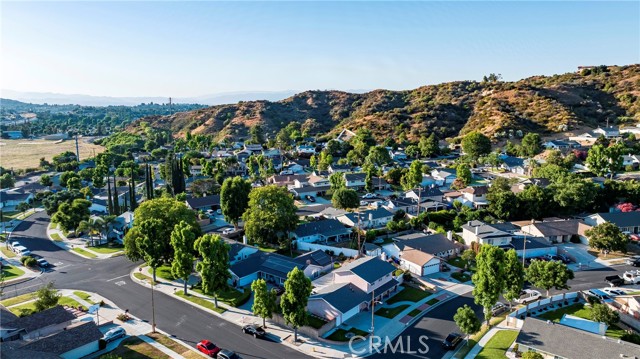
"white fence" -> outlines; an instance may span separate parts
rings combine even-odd
[[[517,310],[510,314],[509,313],[509,317],[518,318],[525,316],[529,313],[533,312],[551,305],[554,305],[562,303],[565,301],[573,302],[575,299],[580,297],[579,292],[572,292],[570,293],[566,293],[560,294],[547,298],[537,301],[529,303],[524,307]]]
[[[311,251],[316,250],[329,251],[333,252],[333,255],[338,255],[342,254],[347,257],[354,257],[358,255],[358,251],[353,249],[347,248],[335,247],[331,246],[305,242],[301,241],[294,241],[297,249],[304,251]]]

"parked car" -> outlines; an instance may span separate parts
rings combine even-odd
[[[360,201],[360,206],[367,206],[368,204],[368,202],[366,201]]]
[[[226,350],[222,350],[218,353],[217,358],[220,359],[240,359],[240,356],[236,353],[232,351]]]
[[[29,251],[26,247],[22,246],[18,246],[14,247],[14,252],[19,256],[27,256],[31,255],[31,251]]]
[[[242,328],[243,333],[247,334],[252,335],[255,337],[253,338],[262,337],[260,338],[265,337],[266,333],[262,327],[255,325],[247,325]]]
[[[623,290],[617,289],[607,288],[603,288],[602,291],[608,295],[612,296],[625,295],[625,293]]]
[[[306,199],[310,202],[315,202],[315,198],[314,197],[310,195],[306,195],[305,198]]]
[[[541,293],[535,290],[528,289],[524,289],[526,290],[521,291],[520,296],[516,301],[516,303],[520,304],[524,304],[535,301],[541,298]]]
[[[41,258],[37,259],[37,264],[42,268],[46,268],[50,266],[50,264],[44,258]]]
[[[638,266],[633,264],[639,261],[640,261],[640,256],[632,256],[628,258],[627,258],[625,262],[628,265]]]
[[[367,193],[361,197],[364,199],[373,199],[377,197],[376,194],[372,193]]]
[[[450,350],[455,349],[458,344],[462,341],[462,337],[460,334],[456,333],[450,333],[445,339],[442,343],[443,348],[447,350]]]
[[[123,328],[118,326],[118,327],[113,328],[108,331],[104,334],[103,339],[104,340],[108,343],[116,340],[125,336],[126,336],[126,332]]]
[[[611,301],[611,299],[608,294],[600,290],[596,289],[593,289],[589,290],[584,292],[584,293],[589,296],[597,298],[601,301],[604,302]]]
[[[624,279],[625,284],[639,284],[640,282],[640,270],[636,270],[634,271],[627,271],[623,274],[622,278]]]
[[[547,254],[544,258],[549,261],[556,261],[564,263],[564,262],[561,257],[557,255]]]
[[[216,357],[221,351],[222,350],[210,341],[208,340],[201,340],[198,344],[197,342],[196,348],[201,352],[211,357]]]
[[[222,232],[222,234],[230,234],[234,232],[236,230],[233,228],[225,228]]]
[[[493,316],[496,316],[506,311],[507,310],[507,306],[504,303],[498,302],[491,308],[491,312]]]
[[[618,286],[625,284],[625,280],[619,275],[614,275],[610,276],[606,276],[605,278],[605,282],[607,282],[611,287]]]
[[[21,246],[21,244],[17,241],[11,241],[9,244],[10,249],[13,251],[15,251],[15,247]]]
[[[574,262],[566,255],[562,254],[558,254],[558,258],[559,256],[563,263],[568,264],[572,262]]]

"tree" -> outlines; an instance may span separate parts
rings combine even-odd
[[[472,279],[474,285],[473,294],[475,303],[483,306],[484,310],[485,320],[488,322],[491,317],[491,307],[496,304],[505,287],[504,249],[488,244],[483,244],[480,248],[479,252],[476,258],[476,273],[473,274]]]
[[[320,153],[317,166],[319,171],[326,171],[333,162],[333,156],[329,153],[324,151]]]
[[[472,308],[465,304],[463,307],[459,307],[456,312],[453,318],[460,331],[467,336],[477,333],[481,328],[481,323]]]
[[[531,351],[527,351],[522,354],[522,359],[544,359],[544,358],[541,353]]]
[[[409,190],[413,189],[422,183],[423,167],[422,163],[418,160],[414,160],[411,164],[408,171],[402,176],[401,181],[402,188],[405,190]]]
[[[141,236],[141,240],[138,244],[138,247],[141,252],[143,257],[147,264],[152,268],[153,279],[154,283],[156,280],[156,269],[164,262],[163,258],[165,254],[164,241],[162,237],[161,237],[164,231],[164,223],[158,219],[147,219],[140,222],[139,229]]]
[[[174,277],[182,279],[184,283],[184,294],[187,295],[187,288],[188,280],[193,268],[193,258],[192,251],[194,247],[195,237],[190,224],[182,220],[180,223],[176,224],[172,232],[170,241],[174,251],[174,257],[171,266],[171,271]]]
[[[622,167],[623,160],[622,155],[624,148],[618,144],[611,146],[605,147],[605,145],[595,144],[589,149],[586,161],[587,165],[591,171],[599,176],[604,176],[608,173],[611,179]]]
[[[266,326],[266,318],[271,318],[273,313],[276,309],[276,294],[273,290],[268,290],[266,282],[264,279],[259,279],[252,282],[251,287],[252,292],[253,290],[254,301],[251,309],[254,314],[262,318],[263,318],[263,326]]]
[[[466,163],[460,163],[456,168],[457,177],[461,182],[462,187],[465,187],[472,183],[472,175],[471,170],[468,164]]]
[[[77,190],[81,188],[81,179],[78,177],[71,177],[66,183],[66,187],[69,189],[77,189]]]
[[[144,192],[146,200],[150,200],[154,198],[154,193],[153,174],[151,168],[149,164],[145,165],[145,192]]]
[[[542,187],[535,185],[527,185],[524,190],[516,195],[519,206],[523,211],[526,218],[541,218],[546,213],[548,213],[549,207],[549,201],[547,193]]]
[[[462,141],[462,148],[465,154],[469,155],[471,158],[476,159],[481,156],[489,154],[491,151],[491,143],[489,138],[481,133],[477,132],[471,132],[464,137]]]
[[[542,261],[536,260],[531,262],[526,271],[526,278],[533,286],[547,290],[546,291],[547,297],[551,288],[560,289],[571,289],[567,284],[567,281],[574,278],[574,274],[564,263],[557,261]]]
[[[195,249],[203,260],[197,263],[197,269],[202,279],[202,289],[205,294],[213,294],[214,298],[214,304],[216,308],[218,307],[217,298],[217,293],[228,288],[227,282],[231,277],[229,270],[229,253],[230,247],[227,243],[223,241],[219,235],[206,234],[196,240],[195,245]]]
[[[81,222],[89,219],[90,213],[89,209],[91,206],[91,202],[84,199],[75,199],[70,204],[67,202],[61,204],[56,213],[52,216],[52,221],[60,224],[61,228],[66,231],[76,230]]]
[[[105,183],[104,177],[108,176],[108,169],[106,166],[102,165],[97,165],[93,172],[92,181],[94,187],[96,188],[100,188],[104,187]]]
[[[105,220],[99,217],[94,217],[83,221],[79,223],[78,230],[88,233],[91,240],[93,243],[94,236],[98,236],[100,240],[102,235],[106,229],[106,225]]]
[[[626,254],[629,241],[629,237],[622,233],[618,226],[610,222],[604,222],[584,232],[589,239],[589,246],[599,250],[606,255],[611,251],[620,251]]]
[[[335,173],[334,173],[329,176],[330,186],[331,190],[335,191],[336,190],[341,188],[345,188],[346,184],[343,173],[337,172]]]
[[[369,193],[373,192],[374,189],[373,184],[373,169],[370,169],[366,171],[365,184],[365,190],[368,194]]]
[[[287,278],[284,284],[284,294],[282,295],[280,304],[285,322],[293,327],[294,331],[294,342],[297,342],[297,329],[307,324],[307,310],[306,310],[308,299],[312,291],[312,287],[311,280],[305,276],[304,272],[297,267],[293,267],[295,268],[287,274]]]
[[[424,157],[432,157],[438,155],[440,152],[438,141],[433,132],[427,137],[422,137],[419,142],[418,146],[420,151],[420,154]]]
[[[463,269],[467,270],[469,266],[470,263],[475,261],[476,255],[475,251],[471,249],[467,249],[463,251],[461,257],[466,263],[465,264],[465,268]]]
[[[542,141],[540,135],[537,133],[527,133],[523,138],[521,143],[522,151],[525,156],[530,158],[533,157],[542,151]]]
[[[359,205],[359,199],[358,195],[356,191],[352,189],[341,188],[333,192],[332,201],[333,206],[340,209],[344,209],[357,208]]]
[[[606,304],[594,303],[592,306],[591,319],[596,322],[602,322],[609,326],[616,324],[620,319],[618,312],[613,310]]]
[[[517,211],[517,198],[515,194],[509,190],[510,191],[500,191],[492,195],[490,200],[489,207],[489,211],[494,214],[498,218],[506,220],[512,217]]]
[[[220,205],[226,221],[232,223],[236,230],[238,227],[238,222],[242,215],[248,207],[249,198],[249,194],[251,191],[251,183],[238,176],[237,177],[225,179],[222,185],[220,195]]]
[[[503,295],[509,302],[511,307],[511,302],[519,298],[519,297],[524,285],[525,274],[523,264],[519,259],[515,250],[512,249],[506,252],[504,270],[505,278],[505,290]]]
[[[53,182],[50,175],[46,174],[44,174],[40,177],[39,182],[42,186],[48,187],[52,186]]]
[[[72,171],[66,171],[60,175],[60,185],[63,187],[68,187],[68,181],[74,178],[79,178],[79,176],[76,172]]]
[[[288,232],[296,228],[298,220],[297,211],[292,195],[285,188],[272,185],[252,189],[249,195],[249,202],[248,207],[243,216],[245,223],[245,233],[249,239],[259,244],[275,243],[281,234],[285,234],[285,238],[288,238]]]
[[[369,153],[365,159],[365,163],[369,163],[379,167],[380,166],[385,165],[391,162],[391,158],[387,149],[381,146],[374,146],[369,149]]]
[[[54,282],[50,282],[43,287],[37,290],[36,295],[35,308],[37,312],[42,311],[55,306],[59,303],[58,302],[62,295],[54,288]]]
[[[264,132],[261,125],[256,125],[252,127],[251,127],[249,132],[250,136],[250,139],[251,143],[257,144],[261,144],[265,143]]]

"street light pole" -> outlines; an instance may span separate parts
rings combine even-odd
[[[154,291],[155,281],[152,280],[151,287],[151,291],[152,297],[151,295],[152,301],[152,332],[155,333],[156,333],[156,327],[155,314],[154,295]]]

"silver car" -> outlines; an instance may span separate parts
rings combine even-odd
[[[123,328],[118,326],[118,327],[113,328],[106,332],[103,338],[107,343],[114,341],[125,336],[126,336],[126,332]]]

